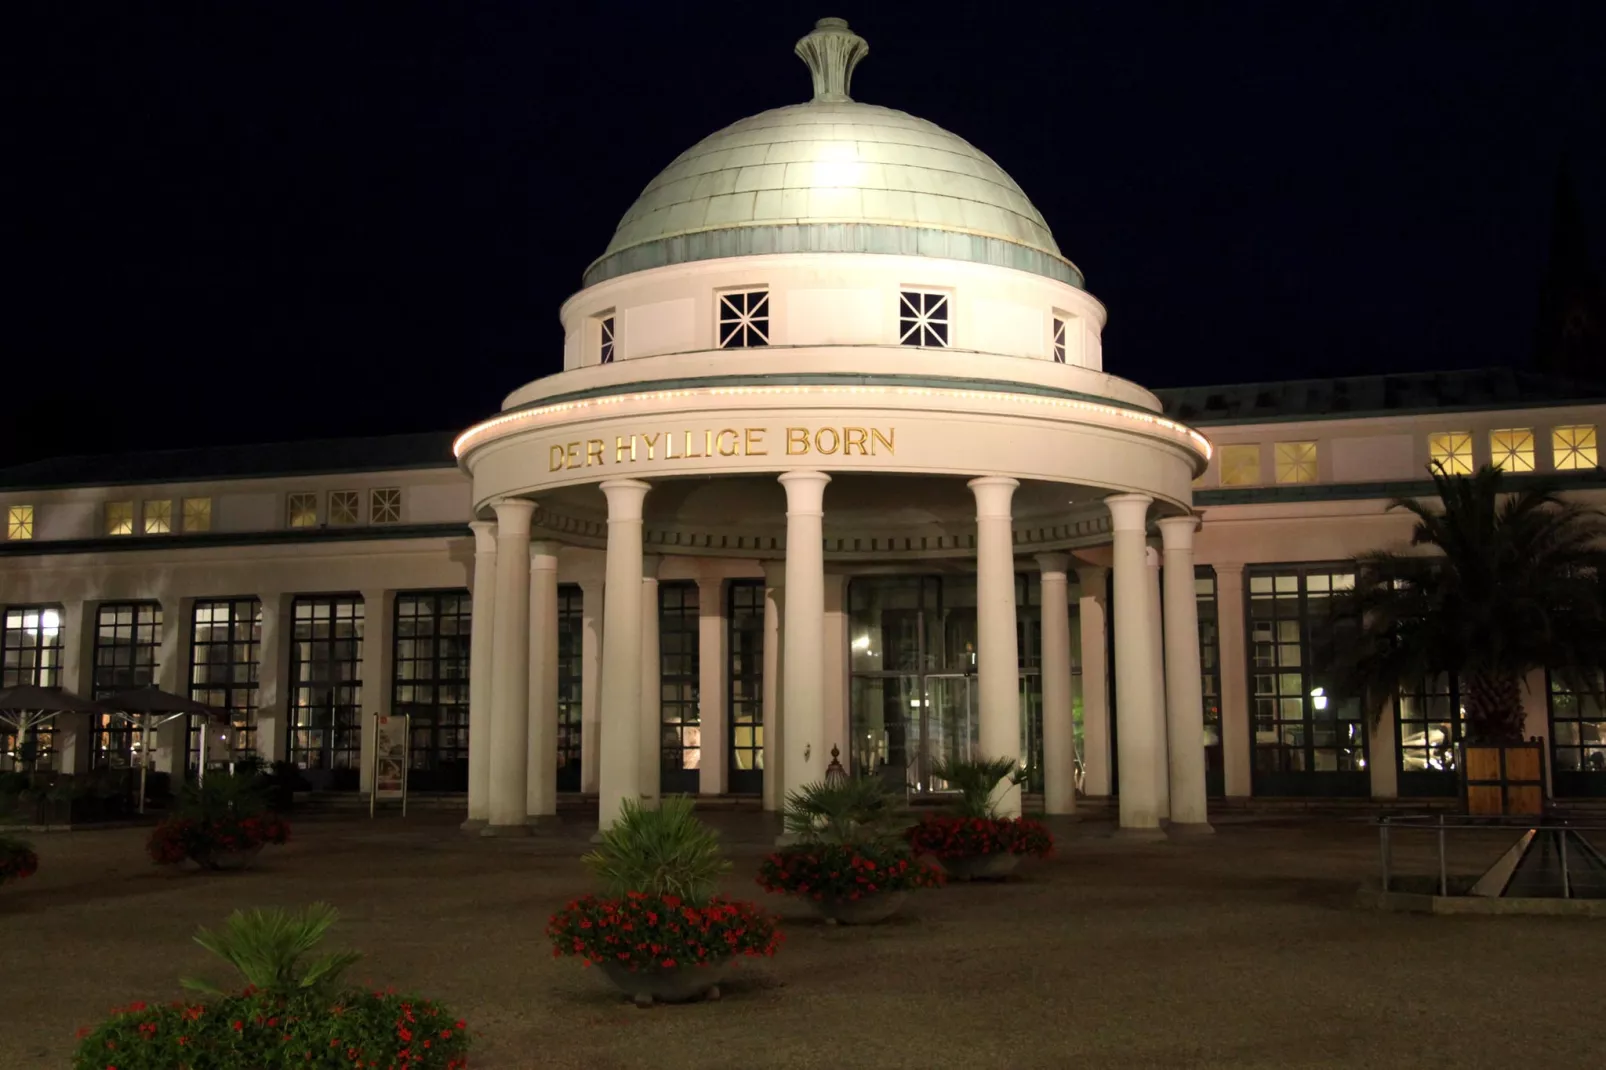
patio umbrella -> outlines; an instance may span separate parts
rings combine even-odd
[[[123,719],[138,729],[141,734],[139,813],[145,812],[145,790],[149,760],[149,731],[180,717],[203,717],[207,722],[227,724],[231,720],[227,713],[185,696],[167,692],[153,686],[148,686],[118,692],[100,700],[95,705],[97,710]],[[202,769],[204,775],[204,741]]]
[[[49,722],[56,716],[63,713],[96,713],[101,711],[98,705],[60,687],[49,687],[34,685],[20,685],[0,691],[0,723],[14,732],[20,746],[29,732]]]

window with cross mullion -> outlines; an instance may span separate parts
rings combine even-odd
[[[190,653],[190,697],[230,714],[229,756],[236,759],[257,753],[256,729],[262,633],[262,605],[256,598],[199,600],[193,608],[193,629]],[[199,750],[192,725],[188,748],[192,764]]]
[[[768,346],[770,342],[770,316],[769,293],[764,290],[749,291],[719,294],[719,348],[752,348]]]
[[[417,791],[464,791],[468,782],[469,670],[472,600],[467,590],[398,592],[394,609],[392,713],[410,717],[409,785]]]
[[[582,733],[584,598],[582,588],[576,584],[561,584],[558,589],[557,772],[558,790],[568,792],[581,790],[582,760]]]
[[[156,602],[103,603],[97,610],[92,683],[93,698],[100,699],[121,691],[155,684],[163,618],[161,604]],[[122,767],[135,765],[142,742],[134,728],[126,719],[108,713],[96,715],[92,744],[92,764]]]
[[[7,606],[0,632],[0,688],[30,685],[46,687],[60,686],[63,651],[63,615],[60,605]],[[31,724],[20,736],[10,725],[0,725],[0,767],[13,769],[34,767],[54,755],[54,728],[49,721]]]
[[[316,788],[355,791],[359,782],[362,724],[361,700],[364,605],[360,595],[300,597],[293,602],[289,760],[305,770]]]
[[[663,791],[697,791],[701,761],[700,716],[698,703],[700,680],[699,621],[699,589],[694,581],[663,582],[660,587],[660,660],[661,786]]]

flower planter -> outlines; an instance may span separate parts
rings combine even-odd
[[[856,899],[843,899],[831,898],[807,901],[829,924],[862,925],[875,924],[886,920],[900,911],[909,894],[902,890],[873,893]]]
[[[243,849],[196,852],[190,856],[190,861],[199,868],[217,871],[230,870],[239,870],[249,867],[260,853],[265,845],[260,843]]]
[[[991,853],[939,858],[943,867],[953,879],[964,881],[1001,879],[1013,873],[1018,865],[1021,856],[1008,852]]]
[[[683,1003],[720,998],[719,986],[725,977],[729,960],[706,965],[632,971],[620,964],[603,961],[597,965],[614,985],[639,1007],[646,1007],[656,1003]]]

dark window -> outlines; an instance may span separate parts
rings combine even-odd
[[[0,687],[31,685],[42,686],[60,686],[63,645],[63,615],[60,606],[54,605],[11,606],[5,610],[3,631],[0,635]],[[45,759],[53,753],[54,731],[49,722],[31,726],[19,739],[17,733],[9,728],[0,727],[0,744],[3,748],[3,759],[10,763],[30,763]]]
[[[163,623],[162,606],[157,602],[105,603],[98,607],[94,646],[93,697],[99,699],[120,691],[154,684]],[[132,725],[122,718],[103,713],[97,716],[92,743],[94,765],[131,766],[134,762],[140,741]]]
[[[699,785],[700,750],[699,678],[699,592],[696,582],[682,581],[660,584],[660,651],[661,789],[665,792],[696,791]]]
[[[727,635],[728,639],[727,669],[729,741],[728,782],[730,792],[738,794],[756,794],[762,791],[764,734],[763,702],[764,680],[765,588],[762,580],[732,580],[728,589]]]
[[[612,363],[615,358],[615,321],[613,316],[609,315],[601,319],[599,323],[600,332],[599,343],[599,363],[603,364]]]
[[[417,790],[466,791],[468,779],[469,670],[472,601],[466,590],[397,593],[395,602],[394,665],[392,712],[410,717],[409,785]]]
[[[1353,587],[1353,570],[1344,566],[1295,566],[1284,568],[1250,570],[1249,587],[1254,734],[1255,794],[1369,794],[1364,723],[1359,698],[1340,692],[1335,679],[1334,633],[1355,623],[1337,613],[1337,599]]]
[[[1063,364],[1067,362],[1067,325],[1064,319],[1056,317],[1053,320],[1053,332],[1052,345],[1054,362]]]
[[[315,788],[345,790],[358,788],[362,729],[361,694],[361,660],[365,605],[359,596],[346,596],[297,598],[293,604],[289,759],[306,771]]]
[[[1574,692],[1560,675],[1547,673],[1554,789],[1557,796],[1606,795],[1606,711],[1595,696],[1587,692]]]
[[[901,345],[925,347],[945,347],[949,345],[950,307],[949,296],[943,293],[916,291],[901,291],[900,298],[899,331]]]
[[[198,601],[194,608],[190,663],[190,696],[195,699],[231,714],[231,751],[235,757],[256,753],[256,718],[262,625],[261,603],[255,598]],[[190,739],[190,753],[196,753],[196,740]]]
[[[583,675],[584,596],[580,585],[566,584],[558,588],[558,652],[557,739],[558,789],[564,791],[579,791],[581,778],[583,717],[582,709]]]
[[[1215,572],[1210,566],[1196,566],[1195,581],[1200,648],[1202,709],[1204,723],[1207,791],[1218,796],[1224,793],[1224,762],[1222,749],[1218,609]]]
[[[719,294],[718,308],[719,318],[719,348],[747,348],[768,346],[769,342],[769,296],[766,290]]]

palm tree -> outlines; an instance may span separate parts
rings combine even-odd
[[[1522,681],[1532,669],[1549,669],[1575,691],[1599,694],[1606,665],[1606,513],[1559,498],[1550,488],[1534,485],[1506,491],[1501,470],[1487,465],[1472,475],[1449,475],[1437,463],[1430,469],[1439,501],[1437,508],[1416,499],[1397,499],[1390,504],[1417,517],[1410,545],[1436,552],[1373,552],[1358,559],[1355,587],[1348,607],[1361,626],[1350,631],[1340,654],[1341,672],[1378,717],[1386,699],[1430,676],[1444,672],[1461,681],[1467,740],[1476,743],[1507,744],[1523,741]]]

